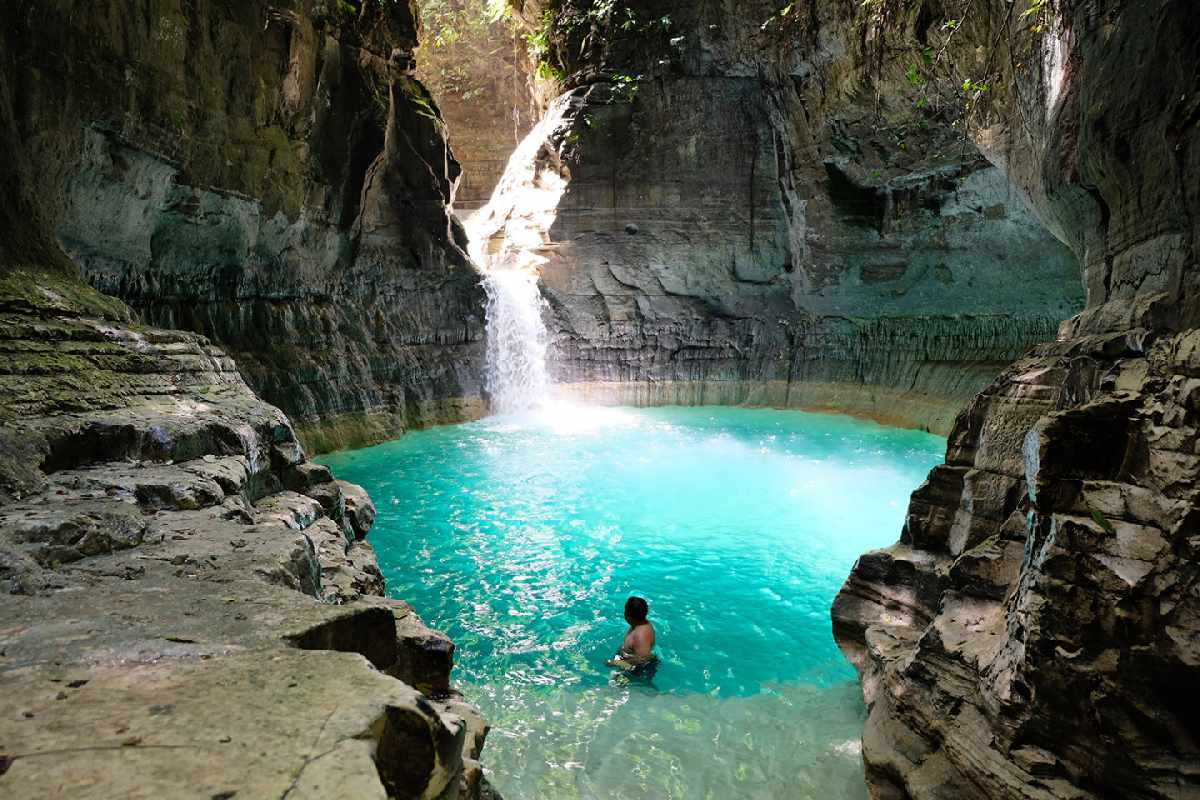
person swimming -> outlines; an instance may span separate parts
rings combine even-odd
[[[629,626],[622,644],[614,658],[607,661],[605,665],[631,672],[642,672],[653,667],[658,662],[653,652],[656,640],[655,629],[648,619],[648,602],[641,597],[633,596],[628,599],[624,608],[624,617]]]

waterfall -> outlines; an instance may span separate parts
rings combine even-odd
[[[546,368],[547,331],[542,318],[542,311],[545,304],[539,289],[536,274],[530,271],[509,269],[492,271],[485,274],[483,284],[487,295],[486,314],[486,366],[485,381],[494,412],[502,414],[513,413],[544,406],[549,398],[550,384]]]
[[[549,241],[549,231],[557,216],[558,205],[567,184],[567,173],[562,163],[560,149],[571,124],[567,118],[574,96],[568,93],[553,101],[546,115],[515,150],[488,203],[465,221],[472,258],[481,269],[486,296],[486,387],[495,413],[508,414],[547,406],[552,386],[546,368],[548,334],[542,317],[546,305],[539,288],[538,268],[548,260],[540,254]]]

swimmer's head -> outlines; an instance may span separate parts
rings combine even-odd
[[[647,622],[648,610],[648,604],[646,600],[640,597],[634,596],[628,599],[625,605],[624,612],[625,620],[631,625],[635,625]]]

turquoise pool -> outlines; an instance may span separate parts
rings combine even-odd
[[[455,680],[494,724],[484,757],[493,782],[508,800],[571,798],[865,798],[858,743],[863,713],[853,671],[841,658],[830,633],[829,605],[859,553],[897,540],[909,494],[944,454],[945,439],[839,416],[737,408],[562,409],[533,416],[501,417],[418,432],[376,447],[323,457],[340,478],[365,485],[380,511],[371,536],[391,593],[412,603],[428,623],[448,633],[459,645]],[[630,593],[647,597],[658,635],[661,666],[650,684],[624,684],[604,665],[623,635],[622,605]]]

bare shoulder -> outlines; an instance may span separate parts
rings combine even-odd
[[[652,623],[647,622],[639,633],[644,644],[652,648],[656,640],[656,632]]]

